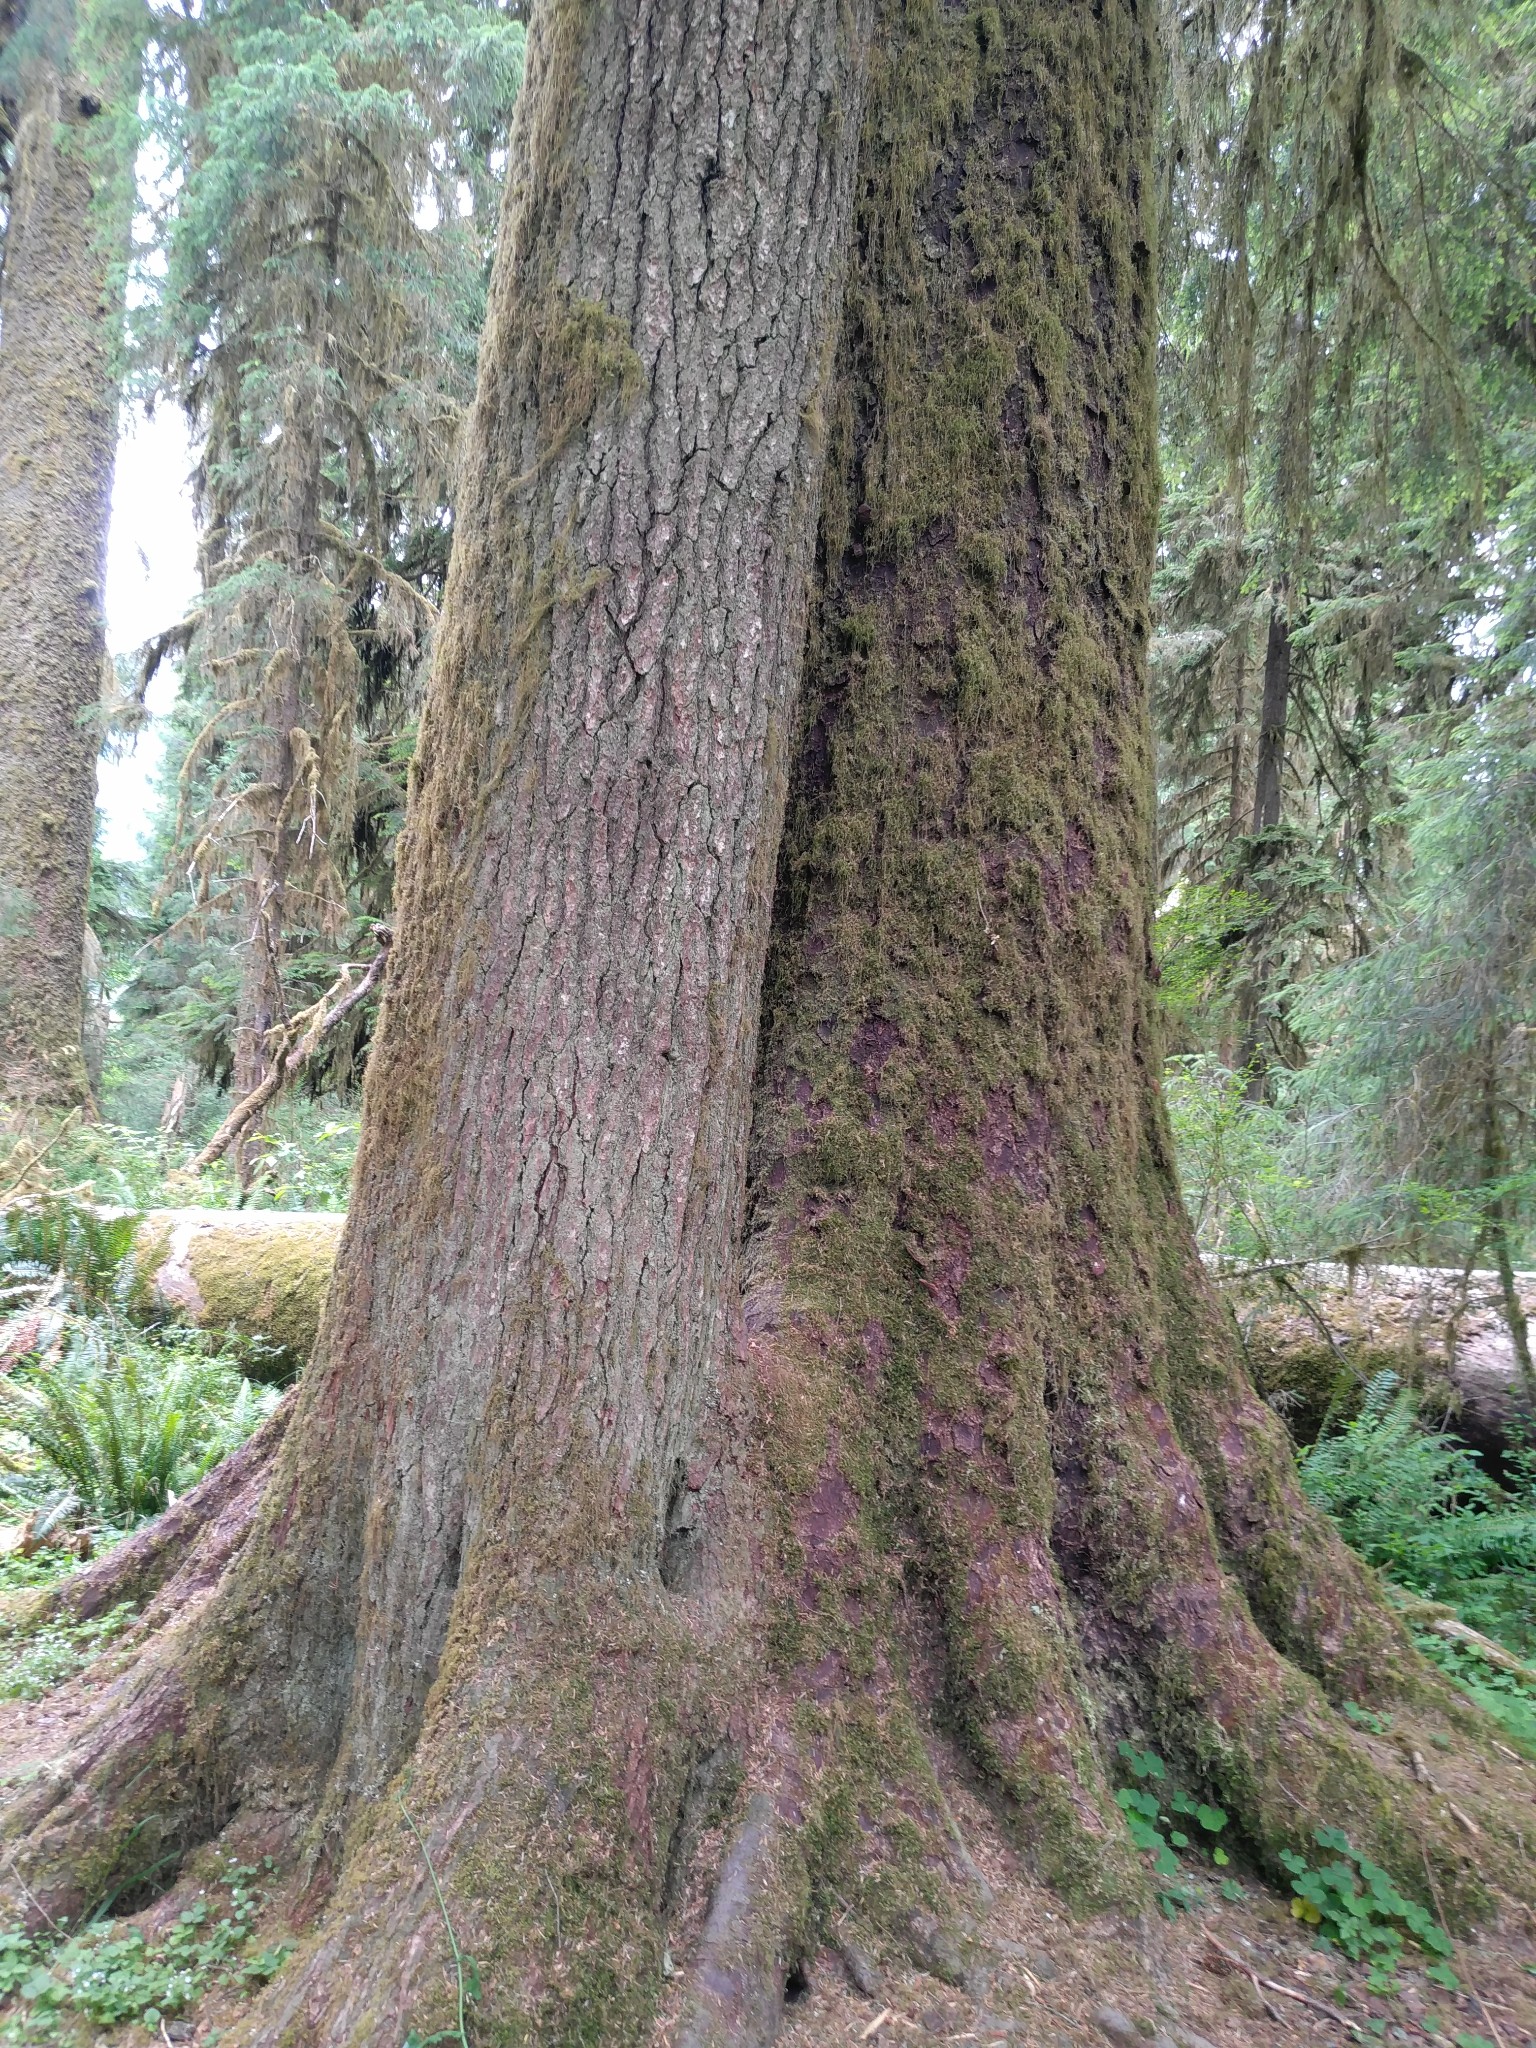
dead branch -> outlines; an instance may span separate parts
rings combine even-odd
[[[388,926],[373,927],[380,949],[359,983],[351,985],[351,967],[346,967],[331,988],[314,1004],[297,1014],[282,1028],[271,1066],[259,1085],[237,1104],[202,1151],[190,1163],[186,1171],[196,1175],[217,1161],[258,1117],[286,1083],[302,1069],[328,1034],[367,996],[380,979],[387,963],[392,934]]]

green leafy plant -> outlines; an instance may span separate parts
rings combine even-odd
[[[133,1621],[135,1610],[131,1603],[122,1603],[96,1617],[76,1622],[56,1618],[36,1626],[0,1624],[0,1698],[36,1699],[77,1672],[109,1645]]]
[[[127,1277],[127,1263],[140,1219],[136,1213],[106,1213],[84,1204],[62,1198],[24,1203],[0,1213],[0,1309],[11,1308],[47,1293],[80,1312],[105,1307],[121,1300]]]
[[[1219,1835],[1228,1823],[1224,1809],[1195,1799],[1170,1783],[1164,1763],[1153,1753],[1123,1740],[1116,1746],[1136,1783],[1118,1790],[1115,1800],[1125,1816],[1127,1827],[1136,1846],[1152,1856],[1154,1870],[1160,1877],[1176,1877],[1180,1870],[1179,1854],[1190,1849],[1195,1841]],[[1169,1919],[1194,1903],[1197,1895],[1182,1881],[1160,1891],[1159,1903]],[[1213,1841],[1209,1844],[1212,1861],[1219,1867],[1226,1867],[1230,1860],[1225,1850]]]
[[[1536,1684],[1508,1669],[1494,1663],[1471,1646],[1452,1641],[1431,1628],[1414,1628],[1413,1633],[1418,1649],[1500,1725],[1508,1741],[1536,1759]]]
[[[1391,1725],[1391,1715],[1379,1715],[1363,1708],[1355,1701],[1344,1701],[1341,1709],[1346,1719],[1356,1726],[1378,1735],[1385,1734]]]
[[[91,1319],[73,1318],[59,1340],[61,1355],[18,1367],[0,1387],[0,1426],[16,1447],[0,1477],[0,1493],[21,1509],[56,1508],[66,1499],[82,1518],[123,1529],[159,1512],[249,1436],[279,1398],[275,1390],[253,1388],[234,1358],[194,1332],[138,1330],[119,1313],[107,1311]]]
[[[206,1892],[196,1897],[167,1930],[153,1936],[99,1917],[71,1935],[65,1927],[36,1936],[19,1929],[0,1930],[0,2001],[13,2001],[19,2009],[0,2023],[0,2041],[30,2043],[54,2037],[71,2017],[104,2027],[133,2022],[157,2032],[164,2016],[186,2011],[210,1986],[256,1986],[275,1976],[292,1947],[286,1942],[253,1949],[254,1924],[267,1897],[258,1880],[274,1868],[269,1858],[263,1866],[230,1864],[219,1881],[225,1908],[220,1914]]]
[[[1321,1439],[1300,1454],[1300,1477],[1305,1494],[1334,1520],[1353,1549],[1400,1584],[1425,1597],[1449,1603],[1472,1626],[1500,1638],[1517,1651],[1536,1638],[1536,1505],[1493,1484],[1467,1446],[1423,1425],[1413,1397],[1390,1372],[1371,1380],[1361,1413],[1344,1428]]]
[[[1404,1895],[1388,1872],[1352,1847],[1346,1835],[1336,1828],[1320,1827],[1313,1833],[1316,1846],[1331,1853],[1327,1863],[1314,1864],[1297,1851],[1283,1851],[1280,1860],[1292,1878],[1292,1916],[1316,1930],[1319,1943],[1368,1964],[1370,1988],[1384,1993],[1394,1987],[1397,1968],[1410,1940],[1434,1958],[1425,1971],[1431,1980],[1452,1991],[1460,1987],[1449,1962],[1453,1944],[1422,1905]]]

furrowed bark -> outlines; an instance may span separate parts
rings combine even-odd
[[[746,1325],[763,1408],[760,1457],[779,1519],[760,1574],[773,1602],[768,1640],[798,1728],[796,1802],[822,1849],[811,1883],[893,1933],[945,1850],[914,1715],[934,1711],[1001,1794],[1027,1853],[1069,1896],[1134,1898],[1141,1884],[1112,1803],[1116,1737],[1146,1742],[1221,1799],[1262,1858],[1333,1818],[1416,1881],[1415,1794],[1372,1765],[1327,1697],[1445,1704],[1370,1579],[1300,1499],[1285,1433],[1245,1380],[1233,1325],[1203,1275],[1177,1188],[1161,1097],[1152,951],[1152,774],[1145,674],[1156,484],[1153,396],[1153,9],[1016,0],[969,16],[907,7],[878,31],[841,386],[824,502],[823,561],[769,961],[749,1198]],[[1441,1825],[1433,1846],[1454,1888],[1478,1889],[1462,1845]]]
[[[156,1705],[167,1760],[126,1791],[101,1760],[22,1863],[39,1897],[77,1893],[70,1829],[139,1818],[187,1840],[241,1803],[323,1801],[316,1853],[341,1887],[314,1941],[261,2000],[242,2038],[361,2042],[440,1999],[436,1912],[421,1859],[386,1788],[409,1756],[411,1807],[484,1973],[492,2023],[554,2041],[575,2012],[588,2039],[642,2039],[660,1986],[662,1876],[698,1753],[717,1747],[743,1676],[730,1665],[742,1595],[707,1583],[684,1593],[663,1550],[709,1478],[699,1427],[729,1333],[757,1008],[818,495],[824,391],[836,332],[869,21],[839,0],[780,0],[714,15],[638,0],[590,11],[556,1],[535,13],[447,597],[400,861],[397,943],[368,1075],[356,1192],[322,1327],[259,1528]],[[365,1936],[356,1915],[384,1886],[391,1903]]]
[[[77,1896],[140,1836],[186,1843],[241,1806],[319,1813],[309,1839],[320,1924],[230,2038],[241,2043],[358,2043],[453,2023],[432,1870],[484,1983],[487,2036],[577,2044],[652,2036],[678,1868],[707,1811],[729,1838],[682,2036],[694,2043],[772,2038],[776,1973],[808,1952],[834,1898],[935,1974],[965,1978],[946,1912],[978,1889],[936,1779],[934,1743],[962,1741],[1025,1851],[1077,1901],[1144,1893],[1111,1791],[1117,1736],[1149,1741],[1269,1859],[1326,1817],[1413,1883],[1421,1842],[1453,1911],[1516,1859],[1501,1820],[1487,1816],[1475,1871],[1406,1774],[1394,1778],[1328,1700],[1444,1702],[1367,1578],[1303,1505],[1280,1428],[1252,1393],[1182,1216],[1160,1100],[1151,959],[1151,780],[1145,666],[1154,503],[1152,170],[1157,78],[1149,0],[1012,0],[967,12],[892,0],[870,45],[870,110],[851,172],[867,23],[820,0],[705,21],[641,0],[594,12],[557,4],[535,15],[467,479],[402,865],[398,946],[369,1072],[356,1196],[317,1346],[258,1526],[184,1656],[147,1661],[123,1710],[134,1753],[100,1720],[78,1768],[52,1774],[18,1868],[45,1901]],[[742,1315],[733,1258],[761,960],[822,438],[830,427],[820,581],[758,1070]],[[860,194],[836,403],[823,390],[853,186]]]
[[[98,79],[87,81],[41,50],[26,62],[18,101],[0,314],[0,780],[0,1094],[56,1106],[90,1102],[83,1049],[85,920],[105,651],[102,598],[117,419],[112,337],[118,310],[109,288],[113,222],[97,200],[103,157],[88,131],[109,124]]]

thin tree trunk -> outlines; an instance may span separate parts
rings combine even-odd
[[[1505,1317],[1515,1357],[1522,1405],[1529,1411],[1536,1407],[1536,1375],[1533,1370],[1528,1324],[1515,1277],[1509,1233],[1508,1202],[1502,1184],[1509,1171],[1508,1152],[1499,1111],[1497,1053],[1491,1042],[1484,1053],[1483,1120],[1483,1179],[1488,1190],[1483,1207],[1483,1233],[1494,1255]]]
[[[321,302],[316,362],[292,380],[283,410],[283,488],[277,506],[274,554],[281,581],[267,601],[267,627],[273,646],[258,696],[257,715],[262,724],[252,760],[260,798],[249,805],[250,854],[234,1047],[234,1091],[238,1102],[257,1094],[272,1077],[277,1033],[287,1017],[283,972],[291,913],[289,894],[292,869],[304,865],[295,842],[304,825],[303,806],[295,800],[302,768],[295,754],[295,737],[314,723],[316,671],[326,654],[312,616],[318,567],[318,529],[324,449],[325,299]],[[242,1135],[235,1157],[242,1183],[248,1183],[258,1161],[259,1116]]]
[[[1271,610],[1266,647],[1256,770],[1252,830],[1255,835],[1275,829],[1281,821],[1291,681],[1291,639],[1281,600]]]
[[[17,121],[0,319],[0,1088],[14,1098],[62,1105],[89,1102],[84,1037],[83,954],[104,654],[103,585],[117,414],[112,358],[115,307],[108,298],[109,230],[95,201],[88,127],[102,108],[86,87],[38,55],[28,65]]]
[[[1291,680],[1291,641],[1281,599],[1271,608],[1264,666],[1252,820],[1254,839],[1275,830],[1281,823]],[[1239,999],[1239,1071],[1247,1071],[1249,1099],[1263,1100],[1267,1089],[1263,1006],[1270,970],[1266,954],[1266,934],[1262,929],[1253,937],[1248,968]],[[1272,850],[1260,843],[1251,854],[1250,874],[1262,891],[1262,875]]]

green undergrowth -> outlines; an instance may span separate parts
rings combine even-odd
[[[226,1158],[192,1178],[185,1167],[231,1107],[233,1098],[208,1090],[205,1114],[183,1139],[175,1140],[119,1122],[85,1123],[78,1113],[16,1112],[0,1108],[0,1188],[16,1198],[89,1202],[136,1212],[157,1208],[244,1208],[339,1212],[346,1208],[362,1118],[354,1101],[280,1097],[248,1148],[253,1165],[244,1183]]]
[[[104,1216],[77,1202],[51,1201],[11,1209],[0,1217],[0,1349],[6,1369],[0,1381],[0,1514],[10,1519],[16,1539],[4,1547],[32,1551],[48,1543],[82,1552],[162,1511],[251,1434],[280,1398],[276,1390],[251,1384],[248,1346],[169,1323],[145,1328],[128,1314],[135,1217]]]
[[[1496,1663],[1475,1646],[1455,1642],[1427,1627],[1413,1627],[1414,1641],[1425,1656],[1435,1664],[1499,1726],[1505,1739],[1532,1760],[1536,1760],[1536,1672],[1517,1673]]]
[[[1282,1849],[1278,1861],[1290,1880],[1292,1918],[1311,1931],[1317,1947],[1339,1954],[1363,1968],[1365,1990],[1392,1999],[1402,1991],[1399,1972],[1413,1959],[1428,1982],[1453,1994],[1462,1987],[1452,1964],[1453,1942],[1423,1904],[1406,1894],[1389,1871],[1355,1848],[1340,1828],[1316,1827],[1307,1849]],[[1115,1795],[1133,1843],[1150,1860],[1160,1909],[1169,1920],[1207,1906],[1217,1895],[1233,1903],[1247,1896],[1243,1885],[1231,1872],[1231,1856],[1220,1843],[1230,1818],[1222,1808],[1183,1790],[1159,1756],[1122,1739],[1117,1752],[1132,1781]],[[1387,1723],[1355,1705],[1345,1706],[1345,1717],[1380,1734]],[[1463,2048],[1475,2048],[1476,2036],[1457,2036]],[[1214,1884],[1208,1864],[1226,1873]]]
[[[262,1865],[229,1863],[210,1887],[197,1893],[168,1926],[152,1932],[97,1916],[73,1932],[63,1923],[34,1936],[18,1928],[0,1930],[0,2043],[82,2042],[92,2039],[89,2029],[134,2023],[159,2036],[163,2020],[188,2011],[212,1988],[257,1988],[274,1977],[290,1950],[288,1942],[258,1947],[255,1925],[267,1900],[265,1885],[276,1865],[268,1858]]]
[[[1323,1862],[1296,1851],[1282,1851],[1280,1861],[1292,1878],[1292,1916],[1314,1930],[1319,1947],[1336,1950],[1368,1967],[1367,1987],[1388,1996],[1397,1989],[1397,1973],[1410,1943],[1432,1958],[1423,1971],[1429,1980],[1452,1992],[1460,1987],[1449,1961],[1454,1949],[1449,1938],[1420,1903],[1404,1895],[1389,1872],[1353,1848],[1342,1831],[1330,1826],[1314,1830],[1314,1844],[1327,1854]]]
[[[1331,1517],[1352,1547],[1407,1597],[1435,1603],[1493,1643],[1493,1651],[1448,1638],[1433,1626],[1433,1616],[1410,1615],[1410,1626],[1421,1651],[1499,1725],[1509,1743],[1536,1757],[1536,1672],[1512,1669],[1497,1656],[1499,1647],[1527,1665],[1536,1651],[1536,1495],[1529,1459],[1516,1445],[1506,1485],[1495,1484],[1466,1445],[1426,1425],[1411,1394],[1388,1372],[1371,1380],[1360,1415],[1300,1453],[1300,1477],[1307,1496]]]
[[[1197,1851],[1221,1870],[1231,1865],[1229,1853],[1216,1839],[1225,1829],[1229,1819],[1223,1808],[1191,1796],[1171,1780],[1161,1758],[1122,1739],[1117,1751],[1136,1782],[1117,1791],[1116,1798],[1135,1846],[1151,1856],[1154,1873],[1163,1881],[1157,1894],[1161,1910],[1171,1919],[1195,1903],[1196,1896],[1181,1878],[1182,1858]],[[1237,1880],[1228,1876],[1222,1883],[1223,1896],[1233,1900],[1242,1895]]]
[[[8,1623],[0,1614],[0,1698],[36,1699],[77,1673],[128,1627],[137,1611],[132,1603],[121,1603],[102,1614],[79,1622],[58,1616],[38,1623]]]

